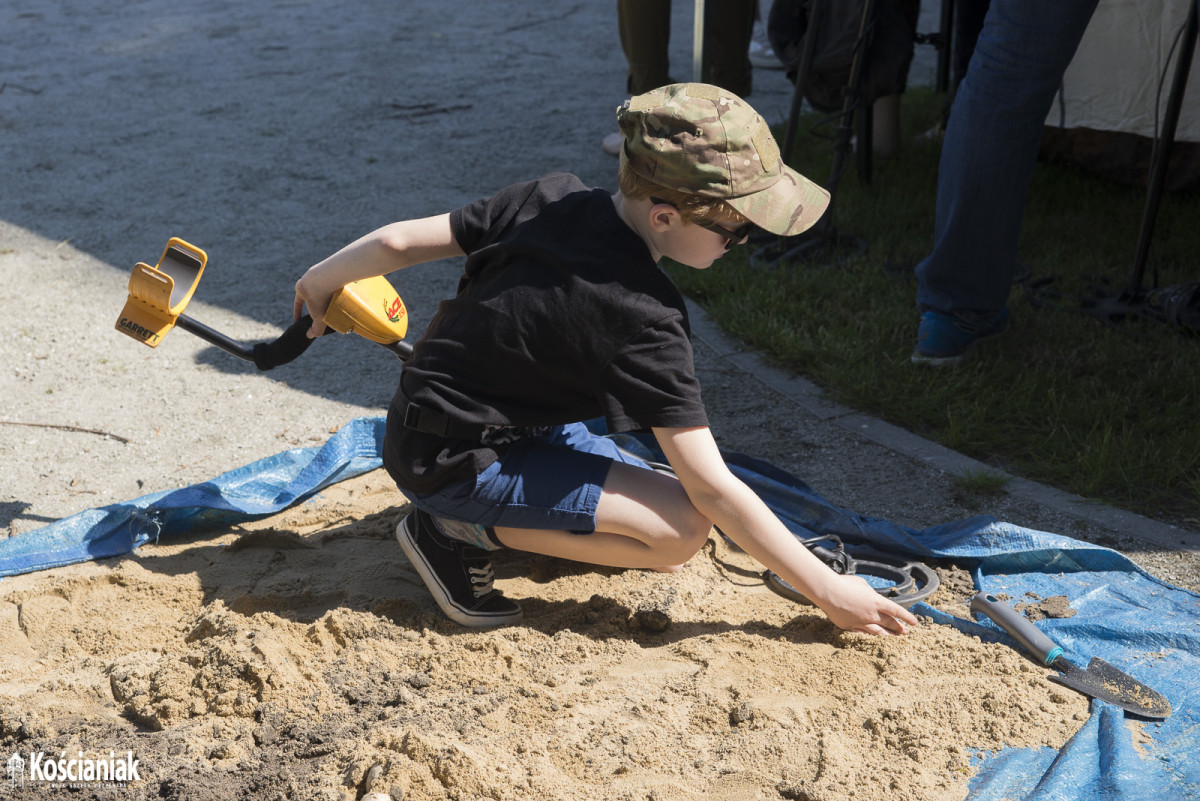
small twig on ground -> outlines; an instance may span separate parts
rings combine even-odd
[[[421,104],[414,106],[403,106],[393,103],[392,106],[399,109],[416,109],[409,112],[392,115],[393,119],[415,119],[436,114],[449,113],[471,109],[473,104],[466,104],[446,106],[438,106],[434,104]]]
[[[43,89],[36,89],[6,82],[0,82],[0,93],[2,93],[8,88],[28,94],[37,95],[42,93]]]
[[[62,424],[54,424],[36,423],[13,421],[0,421],[0,424],[42,428],[93,434],[104,437],[113,439],[125,444],[130,443],[129,439],[101,430]]]
[[[501,34],[511,33],[515,31],[548,23],[559,22],[568,18],[580,11],[584,7],[578,4],[564,13],[555,16],[538,19],[512,26],[500,31]]]

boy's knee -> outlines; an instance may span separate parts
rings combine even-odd
[[[671,543],[671,550],[674,557],[672,561],[681,564],[687,561],[702,549],[712,529],[712,523],[697,511],[692,509],[686,520],[679,526],[676,539]]]

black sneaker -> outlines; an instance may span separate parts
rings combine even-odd
[[[522,616],[521,608],[493,587],[494,576],[488,551],[448,538],[438,531],[431,517],[423,511],[414,510],[399,523],[396,536],[403,550],[444,613],[453,620],[467,627],[485,627],[517,622]]]

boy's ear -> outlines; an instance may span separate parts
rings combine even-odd
[[[660,232],[664,231],[681,219],[678,210],[672,205],[665,203],[659,203],[651,206],[649,211],[651,227],[656,231]]]

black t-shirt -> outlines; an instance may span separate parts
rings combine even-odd
[[[397,426],[409,401],[470,424],[534,428],[605,417],[610,431],[708,425],[693,367],[686,306],[677,289],[653,261],[643,240],[620,219],[608,192],[588,188],[574,175],[558,173],[514,186],[451,213],[452,233],[468,256],[455,298],[442,302],[425,335],[415,346],[392,406],[384,457],[389,470],[402,487],[422,494],[478,473],[497,459],[496,448],[477,441],[444,438]]]

